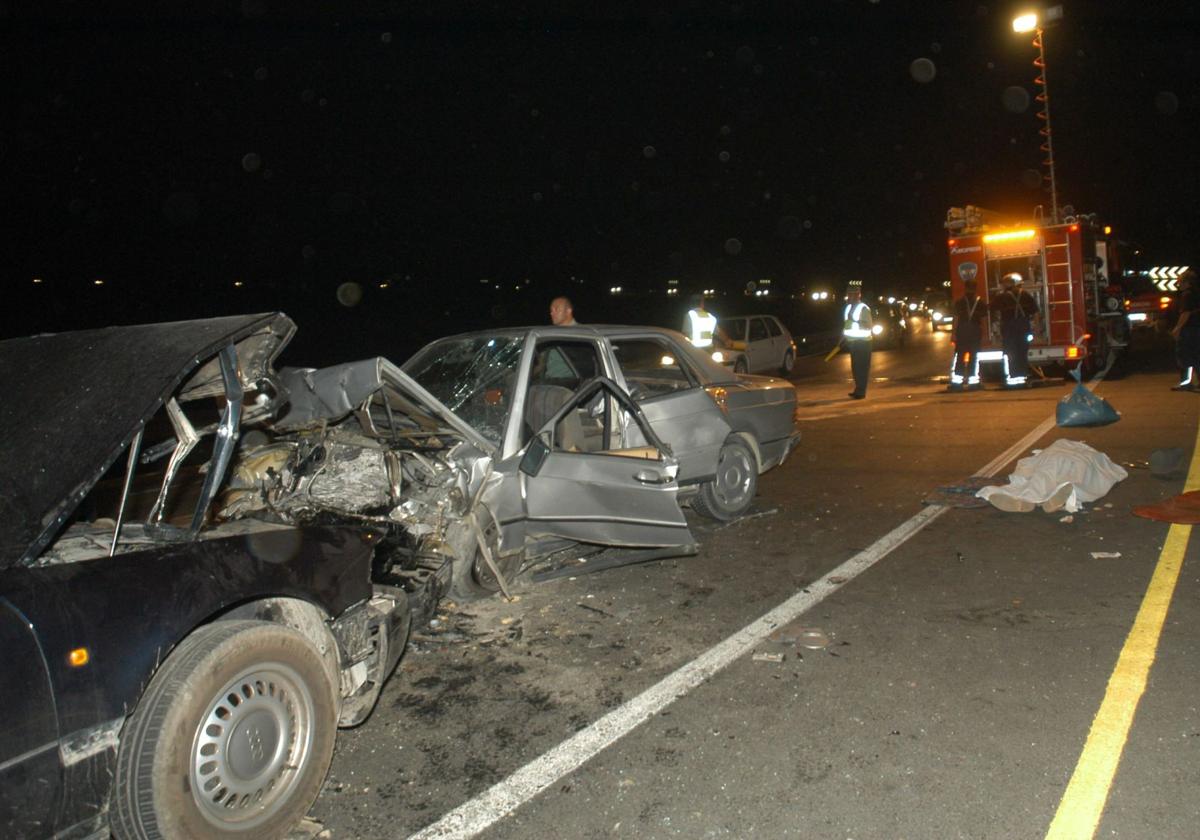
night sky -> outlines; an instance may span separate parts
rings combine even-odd
[[[571,4],[327,3],[237,0],[174,11],[105,12],[103,3],[50,4],[31,14],[12,1],[0,6],[5,94],[0,144],[7,250],[1,335],[281,308],[300,322],[299,350],[323,363],[376,353],[401,359],[430,337],[484,325],[544,322],[550,296],[571,294],[580,320],[674,323],[683,299],[662,296],[669,278],[685,291],[717,288],[716,310],[746,309],[745,283],[771,277],[777,309],[795,292],[860,276],[877,292],[938,286],[947,271],[942,223],[948,206],[969,203],[1025,215],[1050,200],[1042,189],[1031,36],[1012,33],[1011,18],[1026,7],[1010,3],[795,0],[790,3]],[[1065,19],[1047,30],[1046,46],[1060,203],[1100,215],[1151,264],[1196,263],[1199,219],[1200,12],[1189,3],[1065,2]]]

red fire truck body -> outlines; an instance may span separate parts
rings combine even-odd
[[[1110,286],[1108,278],[1119,275],[1115,244],[1092,216],[1067,216],[1060,224],[1041,217],[1030,221],[998,221],[994,214],[971,206],[950,209],[945,226],[952,236],[948,241],[951,296],[956,301],[963,293],[965,279],[976,278],[977,294],[989,305],[1001,291],[1001,278],[1015,272],[1023,277],[1023,289],[1036,300],[1040,315],[1033,320],[1028,359],[1033,366],[1058,365],[1068,370],[1081,363],[1087,371],[1104,367],[1110,351],[1127,346],[1129,330],[1119,290]],[[990,311],[979,358],[981,363],[1004,363],[998,311]]]

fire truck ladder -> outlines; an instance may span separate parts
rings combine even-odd
[[[1065,240],[1060,243],[1045,243],[1045,252],[1046,284],[1047,298],[1046,303],[1047,343],[1055,343],[1055,325],[1066,325],[1070,343],[1075,344],[1081,336],[1076,335],[1075,306],[1073,291],[1069,236],[1063,235]]]

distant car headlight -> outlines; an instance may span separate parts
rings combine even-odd
[[[906,328],[907,324],[905,319],[901,319],[899,322],[900,327],[902,328]]]
[[[873,335],[878,335],[882,334],[883,330],[883,326],[880,324],[875,324],[871,327],[871,331]]]
[[[724,354],[720,351],[714,351],[711,355],[712,360],[717,363],[724,363],[725,359]]]
[[[938,310],[934,310],[931,315],[933,322],[940,322],[944,316]]]

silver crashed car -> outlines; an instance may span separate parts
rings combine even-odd
[[[782,462],[799,440],[794,425],[795,392],[790,382],[734,374],[691,346],[680,334],[656,328],[575,326],[492,330],[447,337],[426,346],[400,368],[381,357],[322,369],[284,369],[278,379],[288,395],[287,410],[273,421],[270,436],[238,453],[232,491],[219,515],[231,517],[274,515],[287,521],[312,519],[321,509],[358,515],[388,529],[390,572],[399,576],[436,575],[458,599],[502,590],[526,564],[575,543],[688,551],[695,545],[679,505],[682,496],[703,514],[722,520],[737,517],[751,505],[759,473]]]

